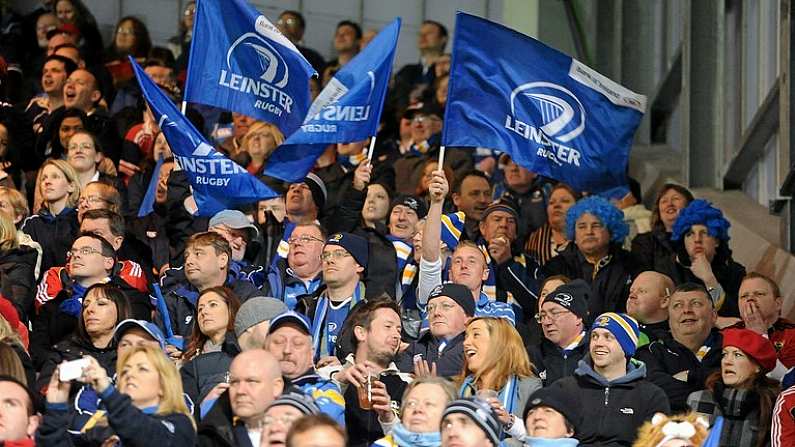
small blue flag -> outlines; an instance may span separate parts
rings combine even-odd
[[[159,182],[159,175],[163,162],[163,157],[160,157],[155,165],[150,182],[147,188],[147,191],[141,203],[137,217],[144,217],[153,212],[156,198],[157,186]]]
[[[444,146],[486,147],[507,152],[516,163],[538,174],[557,179],[581,191],[598,192],[626,184],[626,172],[633,136],[646,107],[646,97],[632,92],[574,59],[549,47],[534,39],[482,18],[458,12],[442,141]]]
[[[278,196],[278,194],[237,164],[213,148],[146,74],[134,59],[130,58],[134,70],[141,90],[172,150],[175,160],[186,173],[192,187],[199,214],[203,216],[211,216],[219,211],[239,205],[248,204],[261,200]]]
[[[238,112],[276,125],[284,135],[291,135],[301,124],[310,105],[309,80],[316,72],[293,44],[264,16],[244,0],[201,0],[197,5],[185,91],[185,100],[214,106]]]
[[[401,22],[399,17],[388,25],[356,56],[341,68],[320,93],[311,106],[302,126],[270,155],[263,173],[290,182],[297,182],[304,178],[328,144],[357,142],[376,135],[391,73]]]

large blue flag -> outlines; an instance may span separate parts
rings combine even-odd
[[[278,196],[278,194],[237,164],[213,148],[203,137],[134,60],[130,58],[142,92],[171,148],[175,159],[181,168],[185,171],[193,189],[193,196],[198,207],[199,215],[210,216],[219,211],[239,205],[253,203],[259,200]]]
[[[457,16],[448,94],[442,139],[445,146],[486,147],[507,152],[516,163],[536,173],[554,178],[570,185],[577,190],[595,192],[626,184],[626,172],[633,135],[645,111],[646,97],[632,92],[574,59],[516,31],[478,17],[459,12]]]
[[[301,128],[292,135],[270,155],[263,173],[289,182],[296,182],[304,178],[328,144],[361,141],[376,135],[392,68],[401,22],[399,17],[388,25],[356,56],[339,70],[313,102]]]
[[[244,0],[201,0],[197,4],[185,93],[185,100],[214,106],[238,112],[277,125],[284,135],[290,135],[301,125],[310,104],[309,79],[316,72],[294,45],[264,16]]]

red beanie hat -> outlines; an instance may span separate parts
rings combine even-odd
[[[731,346],[739,349],[749,357],[753,359],[766,373],[775,368],[777,359],[775,349],[770,340],[755,332],[748,329],[730,328],[722,331],[723,339],[723,347]]]

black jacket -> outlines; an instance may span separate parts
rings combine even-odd
[[[88,431],[89,436],[94,429],[103,431],[101,438],[115,434],[120,438],[122,445],[136,447],[162,446],[169,447],[193,446],[196,442],[196,433],[189,417],[183,414],[175,413],[164,415],[148,415],[133,406],[130,398],[114,389],[103,401],[108,411],[107,415],[109,427],[98,427]],[[37,432],[36,437],[37,444],[44,446],[70,447],[74,445],[70,436],[67,431],[72,416],[70,410],[49,407]]]
[[[426,331],[418,340],[410,344],[406,350],[398,355],[396,362],[400,371],[407,373],[414,373],[414,356],[421,355],[423,359],[427,361],[430,367],[435,362],[437,370],[437,375],[441,377],[451,378],[459,374],[463,369],[464,364],[463,343],[465,334],[461,333],[449,341],[440,353],[439,348],[442,341],[430,333],[430,331]]]
[[[367,447],[377,440],[384,436],[375,411],[360,409],[357,390],[355,386],[348,386],[344,391],[343,395],[345,400],[345,421],[349,436],[348,447]],[[378,380],[383,382],[392,400],[392,406],[400,407],[401,402],[407,383],[402,375],[391,372],[384,372],[379,375]]]
[[[233,426],[234,415],[232,410],[228,391],[224,391],[219,397],[209,411],[198,425],[197,432],[197,445],[201,447],[236,447],[238,444],[236,440],[234,424]]]
[[[704,344],[711,348],[700,362],[692,351],[677,341],[670,335],[640,348],[635,354],[635,358],[645,363],[648,371],[648,379],[664,390],[669,399],[673,412],[679,412],[687,410],[686,400],[689,394],[705,388],[705,380],[712,373],[720,369],[722,346],[722,337],[718,329],[713,329]],[[672,376],[682,371],[688,371],[687,381],[677,380]]]
[[[625,376],[609,382],[593,370],[589,359],[581,361],[573,376],[567,377],[556,382],[551,386],[561,388],[579,404],[583,413],[582,423],[576,434],[581,446],[631,446],[637,437],[637,432],[643,423],[651,419],[655,413],[660,412],[668,414],[670,410],[667,398],[661,389],[645,379],[646,370],[644,365],[636,366],[630,362]]]
[[[76,210],[68,207],[55,217],[45,207],[37,214],[29,217],[22,226],[22,230],[29,235],[32,239],[40,244],[43,250],[40,270],[42,274],[54,266],[62,266],[66,264],[66,254],[71,248],[72,244],[79,233],[79,225]]]
[[[670,240],[671,234],[659,229],[654,229],[650,232],[636,235],[631,244],[631,251],[638,265],[638,271],[646,271],[651,270],[660,272],[671,271],[673,268],[675,260],[675,252],[672,241]]]
[[[0,291],[4,297],[13,303],[17,310],[21,321],[27,323],[33,312],[33,303],[36,286],[35,269],[38,256],[38,252],[33,248],[26,246],[20,246],[13,249],[0,252]]]
[[[725,317],[740,317],[738,300],[739,296],[739,288],[746,273],[745,267],[731,259],[731,255],[723,256],[716,254],[711,264],[712,270],[725,295],[724,300],[718,311],[719,315]],[[674,283],[678,285],[687,282],[694,282],[698,284],[704,284],[701,280],[693,274],[689,267],[680,261],[682,259],[688,259],[687,254],[680,252],[672,266],[672,270],[660,270],[659,272],[667,275],[673,279]]]
[[[184,391],[194,403],[195,413],[199,414],[201,403],[209,392],[218,384],[224,381],[232,361],[235,356],[240,353],[240,349],[235,338],[234,333],[228,332],[222,344],[221,351],[204,353],[196,356],[181,366],[180,373]]]
[[[539,345],[529,347],[530,358],[539,378],[541,378],[545,386],[553,383],[562,378],[571,376],[574,372],[580,360],[584,358],[588,353],[589,349],[589,340],[587,336],[583,336],[578,345],[573,349],[569,351],[565,351],[545,337]]]
[[[106,370],[109,377],[112,377],[115,372],[117,356],[116,346],[113,341],[107,348],[97,348],[90,341],[83,338],[76,334],[74,334],[53,346],[52,350],[42,366],[35,389],[43,394],[45,393],[51,377],[55,369],[61,362],[75,360],[83,357],[89,355],[95,358],[102,367]],[[78,391],[78,387],[72,386],[72,393],[74,394]]]
[[[377,297],[384,293],[395,298],[395,286],[398,276],[395,248],[391,241],[385,236],[390,232],[385,225],[378,223],[375,228],[365,227],[362,223],[361,213],[366,197],[366,191],[359,191],[350,186],[342,199],[334,219],[330,221],[328,227],[329,233],[344,232],[350,232],[363,237],[368,241],[369,257],[364,279],[368,298]]]
[[[590,320],[605,312],[624,312],[632,279],[637,270],[630,253],[614,245],[610,247],[611,260],[596,273],[595,278],[593,274],[594,266],[588,262],[573,242],[567,246],[559,255],[553,258],[543,267],[547,276],[558,275],[565,275],[572,279],[582,279],[589,284],[594,294],[589,304]]]

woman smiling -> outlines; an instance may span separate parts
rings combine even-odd
[[[532,367],[519,334],[507,319],[480,317],[468,321],[464,343],[464,370],[456,379],[456,383],[459,387],[459,398],[476,396],[491,403],[507,433],[513,433],[514,425],[522,426],[521,416],[527,401],[534,391],[541,387],[541,380],[533,374]],[[522,427],[517,433],[525,431]]]

